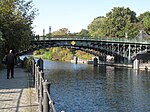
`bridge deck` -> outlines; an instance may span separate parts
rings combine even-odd
[[[15,68],[15,72],[14,77],[13,79],[7,79],[7,74],[6,76],[7,70],[5,69],[1,70],[0,73],[0,112],[33,112],[39,112],[38,104],[36,103],[35,92],[34,88],[30,87],[29,86],[29,81],[30,83],[29,77],[29,73],[23,71],[25,70],[20,68]]]

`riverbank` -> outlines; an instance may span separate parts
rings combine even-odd
[[[105,62],[101,62],[97,64],[100,65],[104,65],[109,66],[122,67],[133,68],[133,64],[131,62],[131,64],[117,63],[111,63]],[[139,70],[149,70],[150,72],[150,63],[141,63],[139,66]],[[85,60],[79,59],[77,62],[77,63],[82,64],[93,64],[93,61],[91,60]],[[71,60],[71,63],[76,63],[76,61],[75,60]]]
[[[125,67],[129,68],[133,68],[133,65],[131,64],[126,64],[120,63],[122,64],[116,63],[99,63],[99,65],[103,65],[112,66]]]
[[[110,66],[121,67],[125,67],[133,69],[133,64],[121,64],[117,63],[119,64],[113,63],[99,63],[99,65],[105,65]],[[139,69],[137,70],[145,70],[150,71],[150,63],[143,63],[139,65]]]
[[[150,63],[143,63],[141,64],[140,65],[140,69],[143,70],[149,70],[150,72]]]

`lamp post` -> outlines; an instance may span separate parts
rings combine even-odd
[[[49,34],[48,37],[50,41],[51,35],[51,26],[49,26]]]

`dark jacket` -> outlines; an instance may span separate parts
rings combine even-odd
[[[8,70],[10,68],[14,68],[15,62],[15,55],[11,53],[9,53],[6,57],[6,63]]]

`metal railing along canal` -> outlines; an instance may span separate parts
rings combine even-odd
[[[40,69],[39,65],[36,64],[34,58],[32,61],[32,74],[34,77],[35,88],[36,92],[36,96],[39,104],[40,110],[40,112],[56,112],[56,110],[54,106],[54,104],[50,96],[50,82],[47,81],[44,77],[44,73],[42,69]]]

